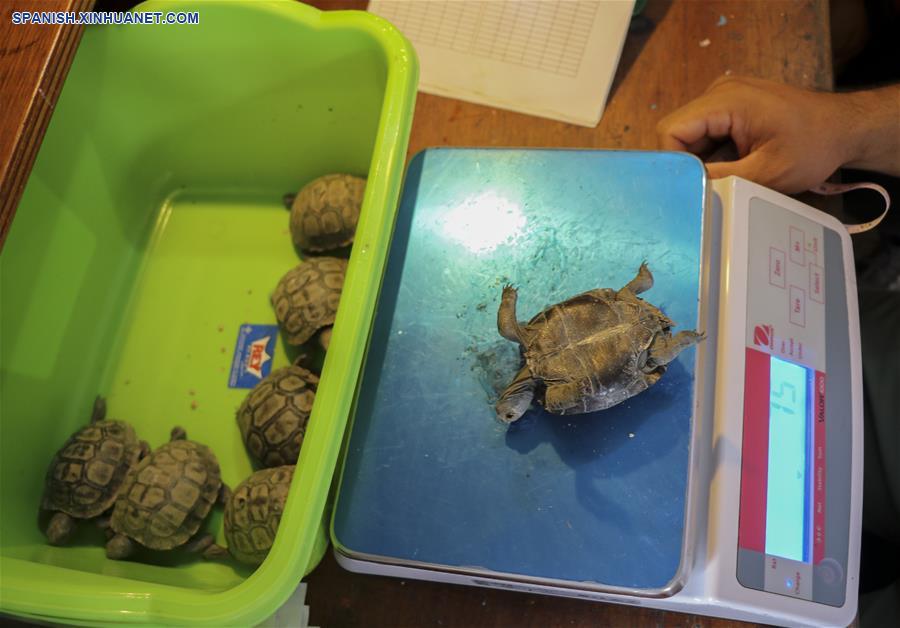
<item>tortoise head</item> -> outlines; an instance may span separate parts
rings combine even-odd
[[[495,407],[498,420],[504,423],[509,424],[514,422],[520,418],[530,407],[533,395],[522,395],[513,395],[500,399],[497,403]]]
[[[526,367],[519,373],[511,384],[504,390],[495,406],[497,419],[502,422],[508,424],[515,422],[528,410],[533,400],[535,383]]]

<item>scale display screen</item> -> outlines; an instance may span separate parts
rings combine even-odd
[[[824,404],[816,390],[816,382],[824,383],[824,374],[803,365],[748,347],[747,360],[740,539],[742,547],[770,556],[803,563],[814,563],[817,547],[820,555],[824,528],[824,506],[822,490],[816,491],[816,478],[824,463],[824,436],[820,430],[818,450],[816,449],[815,406]]]
[[[811,408],[808,402],[811,372],[807,368],[773,356],[770,358],[769,381],[769,435],[765,531],[765,554],[804,562],[810,562],[810,477],[809,469]]]

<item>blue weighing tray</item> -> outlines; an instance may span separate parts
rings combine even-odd
[[[525,321],[549,305],[595,287],[623,287],[646,259],[656,281],[643,296],[676,322],[676,330],[697,328],[705,178],[702,164],[693,157],[672,153],[572,150],[430,149],[416,155],[409,167],[334,509],[332,537],[337,549],[347,556],[396,564],[654,591],[667,587],[679,573],[685,539],[684,521],[693,412],[695,349],[684,350],[656,386],[616,407],[594,414],[559,417],[535,408],[508,428],[496,420],[493,404],[521,365],[517,346],[498,335],[496,320],[503,284],[510,282],[519,288],[518,318]]]

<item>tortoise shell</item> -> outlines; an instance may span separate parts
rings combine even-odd
[[[304,251],[321,252],[344,247],[352,243],[359,217],[366,184],[366,179],[346,174],[330,174],[315,179],[303,187],[294,199],[291,207],[290,228],[294,244]]]
[[[645,301],[622,299],[611,289],[600,289],[576,296],[542,311],[527,324],[524,351],[526,361],[534,377],[548,383],[544,404],[547,410],[563,414],[587,412],[608,408],[644,390],[659,379],[666,367],[661,365],[648,374],[643,371],[649,346],[656,336],[662,334],[671,336],[669,320],[659,309]],[[579,403],[573,403],[572,394],[577,397]]]
[[[295,468],[293,464],[257,471],[237,487],[226,505],[224,515],[224,531],[230,553],[238,560],[246,564],[257,565],[261,564],[267,555],[273,543],[284,509]]]
[[[130,471],[120,497],[116,502],[110,523],[113,531],[126,536],[151,549],[166,550],[185,544],[199,529],[218,497],[222,483],[217,459],[207,446],[189,440],[173,440],[152,452]]]
[[[504,337],[519,343],[525,364],[497,402],[497,417],[504,422],[516,421],[535,395],[547,411],[557,414],[578,414],[607,409],[642,392],[659,381],[670,363],[681,351],[702,341],[705,335],[694,330],[685,330],[673,335],[671,328],[675,325],[661,310],[638,296],[653,287],[653,275],[643,262],[635,277],[619,290],[604,288],[587,291],[545,309],[524,325],[516,320],[516,290],[511,286],[505,286],[498,315],[498,329]]]
[[[316,375],[301,367],[293,365],[275,370],[257,384],[243,402],[237,412],[237,422],[244,442],[249,452],[259,465],[269,467],[296,464],[313,404],[319,379]]]
[[[334,323],[339,303],[347,266],[347,260],[331,257],[316,257],[307,259],[286,273],[278,283],[271,299],[279,325],[286,332],[288,342],[293,345],[302,345],[321,329]]]
[[[129,469],[140,457],[141,445],[132,426],[118,420],[98,420],[82,428],[72,435],[55,455],[46,475],[42,506],[46,510],[63,512],[75,518],[86,519],[99,516],[113,505],[126,479]]]

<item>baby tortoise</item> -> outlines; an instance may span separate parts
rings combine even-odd
[[[149,449],[147,443],[138,439],[131,425],[118,420],[105,420],[106,402],[99,395],[95,400],[90,424],[74,433],[54,456],[46,475],[41,509],[54,513],[45,532],[49,542],[54,545],[64,544],[73,532],[76,520],[96,519],[113,506],[129,470]]]
[[[257,384],[244,400],[237,412],[237,422],[243,440],[251,456],[261,467],[272,467],[296,464],[313,404],[319,379],[315,374],[297,365],[292,365],[275,370]]]
[[[186,432],[177,426],[171,433],[171,440],[148,455],[130,471],[120,496],[116,502],[110,522],[113,535],[106,545],[106,556],[112,559],[124,559],[133,553],[137,544],[155,550],[168,550],[184,545],[190,551],[205,551],[213,542],[213,536],[206,534],[187,544],[197,532],[216,501],[226,502],[230,490],[222,483],[217,459],[209,448],[194,441],[186,440]]]
[[[271,298],[278,322],[286,334],[288,343],[295,346],[303,345],[318,332],[318,341],[326,351],[330,343],[331,327],[335,320],[347,267],[347,260],[331,257],[314,257],[303,261],[284,275],[279,282]]]
[[[317,253],[346,247],[352,243],[360,214],[366,183],[366,179],[347,174],[328,174],[315,179],[303,187],[296,196],[286,195],[283,202],[291,209],[290,228],[294,244],[302,250]]]
[[[524,324],[517,321],[516,312],[517,291],[510,286],[504,287],[498,315],[498,330],[503,337],[520,344],[525,364],[502,394],[496,405],[497,418],[504,423],[513,423],[524,414],[539,391],[538,400],[548,412],[562,415],[593,412],[611,407],[645,390],[659,380],[669,363],[683,350],[701,341],[705,336],[695,331],[682,331],[673,336],[670,330],[674,323],[658,309],[636,295],[652,288],[653,278],[646,264],[642,264],[636,277],[620,290],[604,289],[591,290],[549,307]]]
[[[208,558],[223,558],[229,553],[240,562],[255,566],[260,565],[266,557],[273,544],[282,516],[295,469],[295,465],[285,465],[258,471],[249,477],[236,488],[225,506],[224,519],[224,532],[228,545],[226,549],[216,545],[204,554]]]

